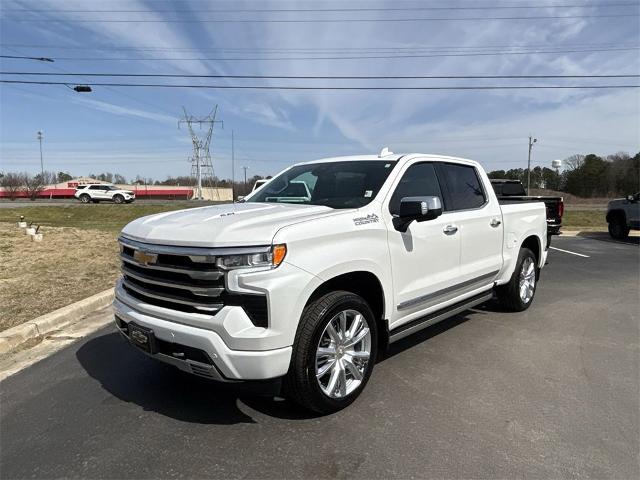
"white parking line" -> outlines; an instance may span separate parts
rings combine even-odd
[[[583,254],[571,251],[558,248],[550,246],[549,248],[554,250],[570,254],[586,258],[590,258],[590,256]]]

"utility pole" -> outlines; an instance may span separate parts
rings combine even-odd
[[[39,130],[37,133],[37,138],[39,142],[40,151],[41,171],[41,176],[43,182],[44,180],[44,173],[43,162],[42,143],[43,135],[42,131]]]
[[[231,134],[231,151],[232,173],[232,183],[231,187],[232,191],[232,202],[235,202],[235,165],[234,144],[234,132],[232,129]]]
[[[530,189],[531,169],[531,154],[533,145],[537,142],[537,139],[532,137],[533,136],[529,136],[528,141],[529,139],[528,146],[528,158],[527,179],[527,195],[530,195]]]
[[[243,166],[244,174],[244,185],[246,191],[247,189],[247,169],[250,167],[246,166]],[[248,195],[248,192],[247,193]]]
[[[193,147],[192,166],[191,175],[195,174],[197,181],[197,187],[195,199],[203,200],[202,185],[202,180],[203,176],[208,177],[210,185],[212,187],[214,172],[210,152],[210,145],[212,137],[214,125],[217,123],[223,124],[222,120],[216,120],[218,106],[216,105],[209,115],[203,118],[197,118],[187,113],[186,108],[183,107],[184,114],[184,118],[178,122],[178,126],[184,123],[187,125],[192,141]],[[204,124],[207,128],[206,133],[202,139],[197,135],[194,129],[195,124],[199,125],[201,129]]]

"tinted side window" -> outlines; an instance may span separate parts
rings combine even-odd
[[[89,189],[94,190],[104,190],[104,187],[103,186],[95,185],[94,186],[90,186]]]
[[[407,169],[392,195],[389,206],[390,213],[395,215],[399,214],[401,199],[405,197],[418,196],[439,196],[442,200],[442,195],[434,167],[432,163],[419,163],[411,166]]]
[[[455,164],[450,164],[444,163],[441,167],[445,177],[445,181],[450,198],[450,205],[447,205],[447,210],[461,210],[481,207],[486,201],[485,195],[474,167],[470,166]]]

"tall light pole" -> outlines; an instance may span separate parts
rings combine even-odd
[[[232,174],[232,183],[231,187],[232,191],[232,202],[235,202],[235,196],[234,192],[235,184],[235,165],[234,144],[234,131],[232,128],[231,135],[231,152]]]
[[[530,188],[531,168],[531,154],[533,145],[537,142],[537,138],[532,138],[532,136],[529,136],[528,151],[528,159],[527,180],[527,195],[530,195]]]
[[[44,173],[43,162],[42,143],[43,135],[42,131],[39,130],[37,133],[37,138],[39,142],[40,152],[41,170],[41,174],[43,181],[44,179]]]
[[[244,174],[244,183],[245,191],[247,188],[247,169],[250,167],[246,166],[243,166]]]

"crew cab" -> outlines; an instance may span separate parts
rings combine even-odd
[[[98,203],[101,201],[107,201],[119,204],[126,203],[132,203],[135,199],[135,193],[131,191],[122,189],[110,184],[90,184],[86,185],[81,185],[77,187],[73,197],[78,199],[83,203]]]
[[[623,198],[611,200],[608,204],[606,218],[608,225],[608,230],[611,237],[615,239],[624,239],[628,237],[630,230],[640,230],[640,192]]]
[[[193,374],[221,381],[282,379],[284,393],[302,406],[324,414],[346,407],[361,393],[372,373],[378,352],[389,344],[448,317],[495,298],[506,310],[523,311],[531,306],[547,255],[547,228],[544,204],[537,202],[499,203],[485,172],[475,161],[437,155],[392,153],[385,149],[378,155],[338,157],[297,164],[283,171],[241,203],[210,206],[143,217],[128,224],[119,235],[123,277],[117,282],[114,306],[116,327],[132,344],[147,354]],[[286,203],[283,194],[296,182],[304,182],[310,196],[305,202]]]
[[[530,202],[535,201],[544,203],[546,208],[547,228],[549,235],[559,235],[562,224],[562,219],[564,212],[564,204],[563,197],[557,196],[527,196],[524,186],[520,180],[504,179],[491,179],[492,186],[498,198],[503,204],[509,202]]]

